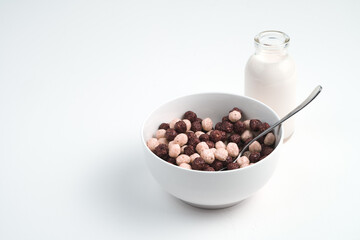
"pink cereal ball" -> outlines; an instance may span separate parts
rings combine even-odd
[[[265,136],[264,143],[264,144],[270,146],[274,144],[275,142],[275,135],[273,133],[269,133]]]
[[[154,151],[154,150],[159,144],[158,140],[155,138],[150,138],[147,142],[147,144],[148,148],[152,151]]]
[[[216,148],[210,148],[210,149],[215,155]]]
[[[200,153],[204,150],[210,149],[209,148],[209,147],[206,142],[201,142],[196,145],[196,150],[199,154]]]
[[[186,163],[181,163],[179,166],[179,167],[187,169],[192,169],[190,164]]]
[[[225,161],[228,156],[228,151],[224,148],[220,148],[216,149],[216,150],[214,154],[216,159],[220,160],[221,161]]]
[[[169,123],[169,127],[172,128],[174,128],[175,127],[175,123],[181,120],[182,119],[176,118],[174,119]]]
[[[186,125],[186,129],[187,127],[186,131],[190,131],[191,127],[191,123],[188,119],[184,119],[181,121],[184,121]]]
[[[227,146],[228,155],[232,157],[236,157],[239,153],[239,149],[236,143],[230,142]]]
[[[181,146],[185,145],[187,143],[188,139],[187,135],[183,133],[182,133],[180,134],[179,134],[175,137],[173,141],[175,142],[173,143],[179,144]]]
[[[250,162],[248,158],[249,157],[243,156],[241,156],[241,157],[237,159],[237,163],[241,166],[244,164],[249,164]]]
[[[215,156],[211,149],[204,149],[200,154],[201,158],[203,158],[206,163],[210,164],[214,162],[215,158]]]
[[[217,149],[222,148],[226,148],[226,146],[224,142],[220,141],[219,141],[215,143],[215,148]]]
[[[190,161],[191,163],[197,158],[201,156],[197,153],[195,153],[191,155],[190,157]]]
[[[183,163],[190,163],[190,157],[184,154],[179,155],[176,159],[176,164],[179,165]]]
[[[173,145],[169,146],[169,156],[173,158],[175,158],[179,156],[181,152],[180,145],[178,144],[171,144]]]
[[[241,135],[241,139],[244,143],[247,139],[252,138],[253,138],[253,135],[251,131],[249,130],[245,130]]]
[[[203,118],[202,125],[203,130],[208,131],[212,130],[213,124],[212,120],[209,118],[205,118],[204,120]]]
[[[166,130],[164,129],[160,129],[156,131],[156,135],[155,133],[157,139],[161,138],[165,138],[165,136]]]
[[[235,122],[241,119],[241,113],[239,111],[233,110],[235,111],[231,111],[228,116],[228,117],[231,122]]]
[[[249,119],[247,120],[246,120],[243,122],[246,129],[249,130],[250,130],[250,119]]]
[[[203,133],[204,135],[204,132],[200,131],[196,131],[195,134],[198,139]]]
[[[159,144],[166,144],[167,145],[168,144],[168,140],[165,138],[159,138],[158,140]]]
[[[262,148],[260,143],[258,141],[254,141],[251,145],[250,143],[249,150],[251,153],[256,152],[261,152]]]

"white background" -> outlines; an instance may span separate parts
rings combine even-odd
[[[117,1],[11,1],[1,0],[0,5],[0,240],[53,239],[305,239],[360,239],[360,190],[359,125],[360,3],[356,1]],[[253,38],[258,32],[270,29],[282,30],[291,36],[290,53],[296,61],[299,73],[298,96],[299,103],[318,84],[323,85],[323,91],[313,103],[297,115],[296,134],[284,145],[282,158],[271,180],[253,196],[234,207],[220,210],[204,210],[191,207],[165,193],[152,178],[142,158],[140,127],[145,116],[161,103],[170,99],[191,93],[215,91],[243,94],[244,68],[247,60],[254,51]]]

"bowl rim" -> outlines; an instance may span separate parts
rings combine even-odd
[[[260,101],[251,97],[237,94],[233,93],[221,92],[200,92],[198,93],[193,93],[172,98],[159,105],[155,108],[149,113],[147,115],[142,124],[141,129],[141,137],[143,145],[149,153],[156,157],[159,161],[166,165],[177,169],[180,171],[186,171],[190,172],[194,174],[214,174],[218,175],[225,174],[231,174],[235,173],[256,167],[260,167],[265,162],[269,160],[268,156],[269,156],[279,151],[279,149],[283,143],[284,133],[282,124],[279,125],[280,137],[279,143],[269,155],[256,163],[243,168],[240,168],[227,171],[205,171],[190,169],[186,169],[170,163],[162,159],[153,153],[148,147],[143,132],[144,134],[145,125],[152,115],[156,111],[162,107],[174,101],[184,98],[197,95],[209,95],[213,94],[224,95],[246,98],[250,100],[254,101],[268,109],[276,116],[278,120],[281,120],[279,116],[271,107]]]

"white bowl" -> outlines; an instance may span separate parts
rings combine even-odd
[[[260,102],[251,98],[243,96],[223,93],[202,93],[181,97],[166,103],[154,110],[145,121],[142,128],[142,138],[145,155],[145,160],[152,175],[165,190],[172,195],[194,206],[205,208],[222,208],[234,205],[253,194],[263,186],[270,178],[273,173],[280,155],[280,150],[283,139],[282,127],[276,128],[274,132],[276,137],[276,147],[272,153],[262,160],[248,167],[227,171],[210,172],[184,169],[169,163],[156,156],[146,145],[146,141],[153,136],[161,123],[170,121],[175,118],[182,118],[183,114],[189,110],[193,111],[201,118],[210,117],[214,123],[221,121],[222,117],[228,114],[228,111],[234,107],[238,107],[243,111],[243,115],[242,119],[248,119],[255,118],[267,122],[271,125],[280,119],[278,116],[271,108]]]

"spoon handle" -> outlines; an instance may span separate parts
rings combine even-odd
[[[322,88],[319,84],[306,99],[298,106],[281,119],[270,127],[264,131],[256,137],[249,142],[242,150],[239,155],[238,155],[234,161],[235,162],[243,153],[249,146],[252,143],[258,139],[265,135],[271,131],[276,127],[294,115],[301,110],[306,106],[313,100],[317,97],[320,92],[321,92]]]

